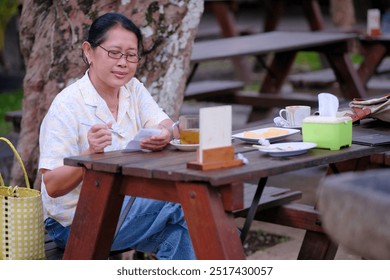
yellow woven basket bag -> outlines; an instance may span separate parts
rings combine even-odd
[[[22,188],[17,186],[6,186],[0,173],[0,229],[1,233],[0,250],[0,259],[7,260],[20,260],[45,259],[44,240],[43,208],[40,191],[31,189],[26,171],[22,161],[16,149],[8,139],[0,137],[0,139],[8,144],[13,151],[21,166],[25,178],[26,188]]]

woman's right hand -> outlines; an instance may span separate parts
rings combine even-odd
[[[108,123],[110,124],[97,124],[92,126],[88,132],[87,137],[89,145],[89,152],[92,153],[100,153],[104,151],[104,148],[112,144],[112,134],[110,130],[112,125],[112,123]]]

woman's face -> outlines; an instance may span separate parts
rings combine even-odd
[[[130,62],[127,61],[127,57],[123,56],[120,59],[109,57],[107,51],[119,52],[131,56],[138,55],[138,41],[135,34],[125,29],[119,25],[116,25],[107,32],[106,36],[106,40],[102,42],[99,46],[94,49],[90,47],[89,43],[84,43],[83,46],[84,51],[90,65],[89,70],[90,79],[98,91],[104,91],[104,93],[112,92],[117,93],[118,89],[132,79],[137,69],[138,63]]]

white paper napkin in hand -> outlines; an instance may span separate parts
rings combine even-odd
[[[154,135],[158,135],[162,132],[161,131],[160,129],[150,128],[141,128],[134,138],[134,139],[129,142],[123,152],[129,152],[138,151],[142,150],[140,146],[140,142],[145,138],[148,138]]]
[[[339,107],[339,102],[338,98],[334,95],[329,93],[320,93],[319,95],[318,93],[319,110],[319,114],[320,116],[329,117],[335,117]]]

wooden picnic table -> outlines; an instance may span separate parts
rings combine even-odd
[[[238,25],[235,19],[235,16],[230,6],[233,2],[239,4],[240,1],[230,1],[210,0],[206,0],[205,3],[206,8],[209,8],[214,15],[221,29],[221,32],[224,37],[240,36],[239,32]],[[262,0],[264,11],[264,19],[263,32],[275,31],[285,11],[286,0]],[[324,21],[320,7],[320,6],[317,0],[303,0],[297,1],[302,7],[303,13],[307,20],[311,31],[315,31],[324,30]]]
[[[306,95],[297,96],[292,93],[283,95],[279,94],[283,84],[287,77],[291,69],[297,53],[303,51],[312,51],[324,54],[337,79],[340,86],[341,93],[346,100],[351,100],[354,98],[363,98],[367,96],[366,91],[350,59],[349,54],[350,46],[351,42],[357,39],[357,35],[353,34],[318,32],[296,32],[274,31],[270,32],[198,42],[194,44],[191,60],[194,66],[194,72],[199,63],[209,61],[227,59],[242,56],[258,56],[262,55],[273,54],[273,59],[271,63],[267,68],[267,72],[264,80],[260,74],[259,76],[261,87],[259,93],[255,94],[252,93],[240,92],[230,97],[232,103],[242,104],[257,107],[277,107],[289,105],[295,105],[299,103],[313,106],[317,106],[317,97]]]
[[[236,21],[233,9],[234,4],[238,5],[241,1],[205,0],[205,8],[211,10],[216,19],[221,30],[221,35],[224,37],[233,37],[253,33],[247,30],[242,33]],[[263,8],[265,9],[264,14],[264,19],[263,32],[275,31],[283,15],[286,0],[262,0]],[[316,31],[324,29],[324,22],[319,4],[317,0],[302,0],[298,3],[302,6],[303,12],[307,20],[312,31]],[[247,81],[250,76],[250,71],[249,66],[241,57],[234,57],[232,60],[234,67],[235,74],[240,80]]]
[[[366,85],[369,79],[375,74],[385,57],[390,55],[390,34],[384,34],[376,37],[362,36],[360,37],[361,51],[364,57],[363,61],[360,65],[358,69],[358,74],[363,84]]]
[[[119,151],[67,158],[63,159],[66,165],[85,167],[85,176],[74,220],[64,255],[64,259],[106,259],[109,254],[124,195],[134,196],[181,203],[194,247],[198,259],[245,259],[243,248],[232,213],[243,208],[243,182],[259,178],[259,187],[264,187],[268,177],[296,170],[329,164],[336,170],[340,162],[346,163],[343,170],[353,170],[357,166],[350,163],[368,158],[370,154],[387,150],[389,147],[376,147],[356,145],[336,151],[321,149],[313,149],[302,155],[293,157],[273,158],[261,153],[248,144],[235,140],[235,150],[248,159],[249,163],[239,167],[207,171],[187,169],[187,163],[196,159],[196,152],[184,152],[168,148],[160,152],[146,153],[142,152],[126,153]],[[306,235],[298,257],[304,259],[334,258],[337,248],[321,230],[319,219],[314,210],[290,209],[298,216],[290,217],[291,211],[286,208],[274,207],[260,213],[263,220],[306,229]],[[299,141],[301,137],[298,133],[291,138]]]

